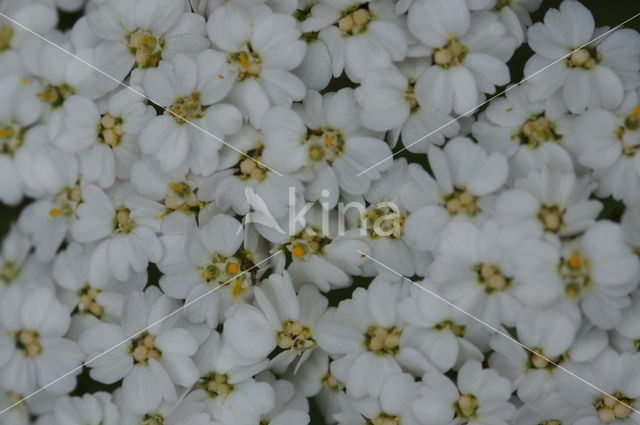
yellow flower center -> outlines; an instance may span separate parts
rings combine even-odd
[[[341,392],[346,388],[345,384],[341,381],[337,379],[328,371],[323,377],[320,383],[326,388],[333,392]]]
[[[406,219],[405,215],[400,212],[389,203],[385,202],[380,202],[369,207],[366,212],[363,224],[367,230],[369,237],[373,239],[384,237],[394,239],[401,239],[404,233],[404,226]]]
[[[320,128],[322,129],[309,130],[306,143],[309,145],[309,159],[313,162],[319,162],[324,160],[330,164],[343,154],[344,150],[345,141],[342,133],[338,130],[326,128]]]
[[[55,218],[61,216],[69,217],[73,215],[77,207],[82,201],[82,195],[80,186],[77,184],[71,187],[65,187],[56,194],[54,201],[55,208],[52,208],[49,212],[50,217]]]
[[[127,207],[121,206],[116,210],[116,214],[113,219],[113,232],[117,234],[129,234],[135,228],[136,224],[134,220],[130,217],[131,211]]]
[[[542,205],[539,210],[538,215],[538,220],[542,223],[543,227],[546,232],[557,233],[564,225],[563,214],[564,212],[556,205],[546,206],[548,205]]]
[[[626,397],[622,394],[614,392],[613,397],[606,396],[599,399],[594,402],[594,407],[601,422],[606,423],[610,423],[616,421],[623,421],[629,417],[633,412],[632,408],[635,400]]]
[[[197,215],[207,204],[207,202],[197,199],[197,188],[193,188],[191,183],[185,181],[181,182],[173,182],[169,183],[169,191],[165,197],[164,204],[167,209],[166,213],[156,218],[161,218],[175,211],[181,212],[187,215]]]
[[[370,326],[365,335],[365,348],[369,351],[379,355],[395,355],[399,351],[402,332],[402,330],[396,327],[385,328],[378,326]]]
[[[127,41],[127,46],[131,54],[135,56],[136,62],[139,68],[157,67],[162,58],[162,50],[164,46],[164,38],[157,39],[150,31],[139,29],[129,34]]]
[[[283,324],[283,330],[278,333],[277,342],[278,347],[285,350],[291,349],[294,351],[299,352],[312,347],[316,346],[315,335],[312,330],[296,321],[288,321]]]
[[[344,36],[351,36],[360,34],[366,31],[370,22],[374,19],[374,15],[369,10],[360,8],[353,11],[349,11],[340,18],[338,22],[338,27],[342,32]]]
[[[12,158],[24,142],[24,136],[26,132],[26,129],[21,127],[17,122],[10,122],[5,124],[0,123],[0,154],[5,155]]]
[[[201,279],[205,280],[208,286],[213,288],[223,284],[228,283],[231,289],[231,295],[236,301],[242,295],[246,293],[251,281],[251,275],[243,272],[253,266],[253,254],[247,251],[239,250],[234,255],[229,257],[219,254],[215,254],[211,257],[211,261],[208,265],[200,267],[196,269]]]
[[[559,272],[565,283],[565,293],[570,298],[577,298],[585,291],[589,291],[592,287],[592,281],[590,275],[590,263],[588,259],[580,255],[579,251],[574,251],[567,257],[563,257],[560,262],[559,268]]]
[[[75,89],[67,84],[63,84],[58,86],[48,85],[44,89],[44,90],[36,94],[39,99],[48,104],[54,109],[60,107],[64,102],[64,101],[75,93]]]
[[[572,53],[568,59],[568,66],[571,68],[580,68],[588,70],[592,69],[601,61],[601,57],[597,51],[594,47],[588,47],[579,49]]]
[[[194,92],[192,95],[178,98],[169,109],[174,116],[177,123],[182,124],[204,117],[206,109],[201,103],[200,96],[201,98],[200,92]]]
[[[238,164],[238,170],[236,174],[240,179],[245,180],[253,179],[259,181],[264,181],[267,176],[268,168],[263,165],[261,156],[263,149],[262,143],[258,143],[256,148],[248,151],[246,155],[241,158]]]
[[[485,286],[485,292],[489,294],[497,291],[501,291],[509,287],[511,282],[511,279],[505,276],[501,271],[500,267],[494,264],[481,263],[474,267],[477,277],[477,281],[481,284]]]
[[[259,78],[262,70],[262,60],[259,54],[254,51],[250,43],[248,43],[239,51],[228,54],[227,59],[228,63],[234,64],[238,73],[237,79],[240,81],[250,78]]]
[[[452,193],[443,197],[442,205],[443,205],[451,216],[460,215],[464,215],[472,217],[481,212],[481,210],[477,203],[479,198],[464,188],[455,188]]]
[[[203,378],[200,383],[200,386],[208,393],[210,397],[215,398],[221,397],[226,399],[233,390],[234,386],[228,382],[228,376],[224,374],[211,373]]]
[[[444,47],[434,50],[433,55],[434,64],[435,63],[445,69],[461,65],[464,61],[469,51],[468,47],[464,46],[456,37],[452,37]]]
[[[164,425],[164,418],[161,414],[157,413],[153,414],[145,414],[142,420],[142,421],[141,425]]]
[[[145,332],[135,339],[134,338],[131,353],[134,358],[135,363],[141,363],[145,364],[150,359],[160,359],[162,354],[160,350],[155,345],[155,337]]]
[[[530,368],[541,369],[552,369],[561,361],[562,357],[550,358],[544,354],[543,350],[539,348],[533,348],[533,352],[530,352],[528,365]]]
[[[105,144],[112,148],[120,145],[122,138],[124,135],[124,131],[122,127],[123,122],[122,118],[113,116],[109,114],[105,114],[101,117],[101,121],[98,125],[98,143]]]
[[[104,313],[104,308],[97,302],[96,297],[101,291],[100,289],[89,287],[91,286],[87,285],[85,287],[78,291],[78,311],[82,314],[90,314],[98,318],[102,317]]]
[[[451,320],[445,320],[435,325],[435,329],[440,330],[448,330],[452,332],[455,336],[462,337],[464,336],[466,330],[465,326],[457,324]]]
[[[8,26],[4,26],[0,28],[0,52],[7,50],[11,47],[11,43],[14,33],[13,27],[9,25]]]
[[[43,349],[40,343],[40,337],[37,331],[23,330],[16,333],[15,338],[15,345],[18,350],[22,351],[23,355],[27,357],[37,357],[42,353]]]
[[[516,140],[532,149],[536,149],[546,142],[559,142],[561,138],[555,131],[556,126],[554,122],[549,120],[541,114],[531,116],[525,123],[524,123],[520,130],[515,133],[511,138],[512,140]]]
[[[2,264],[2,267],[0,267],[0,278],[5,284],[9,284],[12,282],[20,275],[21,269],[11,261],[9,261]]]
[[[457,416],[465,419],[473,417],[476,413],[478,406],[477,400],[475,396],[470,394],[461,394],[455,404]]]
[[[390,415],[383,413],[381,413],[378,417],[370,420],[371,425],[400,425],[400,420],[401,419],[396,416]]]
[[[330,239],[322,235],[319,230],[311,227],[307,227],[299,233],[291,238],[290,241],[286,246],[287,249],[291,254],[294,259],[306,260],[312,255],[321,255],[324,247],[330,243]]]

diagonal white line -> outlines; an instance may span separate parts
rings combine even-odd
[[[627,407],[636,413],[640,414],[640,412],[631,406],[610,394],[588,381],[582,378],[571,371],[556,363],[550,359],[523,344],[511,336],[505,333],[472,314],[461,308],[429,289],[424,287],[391,268],[367,254],[359,250],[356,251],[362,255],[368,258],[377,264],[409,282],[418,288],[431,295],[451,307],[472,319],[520,346],[531,353],[539,357],[582,382],[586,384],[593,389]]]
[[[501,92],[495,95],[459,116],[444,124],[438,128],[404,147],[396,152],[357,174],[358,177],[386,161],[391,159],[395,156],[443,129],[463,118],[473,113],[496,98],[501,96],[518,86],[531,79],[551,67],[571,56],[573,53],[590,45],[620,28],[629,22],[640,16],[640,12],[597,37],[593,38],[591,41],[575,49],[564,56],[559,58],[550,64],[535,72],[517,83],[510,86]]]
[[[81,370],[82,368],[115,349],[121,346],[142,333],[150,329],[165,320],[212,293],[225,286],[230,282],[239,277],[249,272],[263,263],[269,260],[283,251],[280,250],[255,264],[251,267],[203,294],[192,300],[184,304],[180,307],[146,327],[140,330],[113,346],[83,363],[79,366],[71,370],[58,378],[26,396],[1,411],[0,410],[0,415],[39,393],[54,384],[77,371]]]
[[[99,73],[115,82],[150,102],[157,104],[151,99],[139,91],[112,76],[90,63],[79,57],[73,53],[56,44],[38,33],[0,12],[0,15],[14,24],[44,41],[52,46],[76,59]],[[211,137],[244,156],[251,159],[262,166],[266,168],[277,175],[282,176],[282,174],[258,160],[253,158],[243,151],[237,148],[194,123],[178,115],[164,106],[157,105],[162,109],[172,115],[176,118],[181,120]]]

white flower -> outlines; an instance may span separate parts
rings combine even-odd
[[[522,307],[516,298],[514,293],[519,284],[514,278],[514,270],[509,248],[501,242],[499,227],[495,221],[489,221],[479,227],[471,223],[457,221],[449,224],[442,233],[434,261],[431,267],[431,277],[438,286],[440,292],[446,300],[495,327],[501,324],[512,326]]]
[[[173,327],[177,318],[166,320],[145,331],[141,331],[176,309],[176,303],[171,301],[156,288],[151,287],[143,293],[136,292],[128,296],[123,309],[121,325],[105,323],[96,324],[81,336],[80,343],[90,359],[115,346],[135,334],[134,338],[106,353],[89,364],[91,377],[99,382],[112,383],[124,378],[122,386],[125,406],[133,412],[144,413],[157,409],[163,400],[176,402],[177,398],[175,385],[189,387],[195,383],[199,375],[198,369],[191,359],[198,347],[197,341],[187,330]]]
[[[612,329],[621,321],[621,310],[629,306],[630,301],[628,295],[637,287],[640,262],[625,242],[619,225],[606,221],[600,221],[591,226],[580,238],[561,244],[530,239],[521,242],[514,254],[514,262],[518,281],[522,282],[522,291],[519,296],[522,301],[536,305],[549,303],[561,297],[579,305],[586,316],[593,324],[604,329]]]
[[[564,110],[557,110],[553,108],[545,108],[543,102],[532,102],[528,100],[525,89],[520,86],[513,88],[506,93],[506,98],[502,97],[492,101],[487,109],[472,126],[473,136],[478,140],[479,144],[490,152],[502,152],[509,160],[511,178],[525,176],[532,171],[538,171],[545,167],[549,167],[569,172],[573,170],[573,160],[566,150],[566,138],[573,130],[573,121],[566,115]]]
[[[93,254],[91,262],[90,273],[91,280],[95,282],[103,281],[113,276],[119,280],[127,280],[131,269],[137,272],[141,272],[145,270],[149,261],[159,261],[162,254],[162,247],[154,230],[137,222],[135,212],[121,194],[114,193],[114,200],[110,199],[105,192],[96,186],[90,185],[83,190],[83,202],[77,209],[77,219],[72,225],[72,234],[75,240],[83,243],[95,241],[100,242]],[[122,188],[124,193],[127,188]]]
[[[170,60],[179,53],[186,54],[196,54],[208,47],[209,43],[205,36],[205,22],[202,16],[192,13],[186,13],[186,2],[182,0],[144,0],[133,4],[128,0],[108,0],[87,14],[86,25],[93,36],[99,41],[106,41],[105,45],[112,46],[125,70],[125,75],[134,67],[143,72],[133,76],[140,82],[145,69],[157,67],[161,60]]]
[[[414,402],[413,407],[417,419],[423,424],[436,425],[454,423],[467,424],[471,425],[489,423],[499,425],[506,425],[515,412],[515,407],[508,402],[512,390],[510,382],[501,376],[493,369],[482,369],[481,363],[471,359],[459,370],[457,378],[457,386],[445,376],[436,372],[427,373],[422,377],[423,386],[420,391],[420,397]]]
[[[620,323],[614,330],[611,341],[613,346],[620,351],[640,352],[640,329],[635,325],[640,318],[640,303],[637,296],[635,296],[631,306],[623,311]]]
[[[81,397],[65,397],[58,399],[55,404],[54,417],[57,424],[61,425],[65,424],[70,425],[118,425],[120,416],[117,405],[113,402],[109,393],[101,392],[93,394],[85,394]]]
[[[226,341],[243,363],[248,364],[256,363],[268,357],[277,347],[281,352],[271,359],[271,365],[278,371],[283,371],[293,362],[297,360],[295,367],[299,367],[309,356],[317,344],[317,321],[327,308],[328,300],[313,286],[305,286],[296,294],[290,276],[285,271],[281,274],[273,274],[258,287],[253,288],[257,307],[245,304],[234,306],[227,311],[227,319],[224,324],[224,335]]]
[[[267,366],[266,361],[247,367],[238,366],[235,360],[234,353],[218,332],[213,331],[201,346],[193,359],[200,370],[201,377],[196,385],[196,393],[200,393],[206,409],[214,419],[230,425],[236,423],[250,424],[258,422],[260,417],[268,412],[273,408],[275,401],[275,395],[272,387],[268,383],[255,381],[251,376]]]
[[[296,389],[292,383],[283,379],[277,379],[271,372],[266,372],[260,375],[261,380],[269,383],[273,388],[275,396],[275,400],[274,407],[267,413],[261,416],[261,423],[267,423],[271,425],[306,425],[310,423],[309,408],[309,403],[306,397]]]
[[[189,305],[185,310],[185,314],[192,322],[199,323],[206,321],[209,326],[216,326],[222,318],[225,309],[234,302],[245,298],[253,283],[252,275],[247,272],[254,264],[256,258],[255,254],[242,247],[244,234],[240,222],[225,214],[218,214],[201,227],[192,230],[185,235],[166,235],[161,237],[164,254],[158,263],[158,267],[164,274],[160,279],[160,286],[167,295],[177,299],[185,299],[187,303],[215,289],[206,299]]]
[[[516,39],[518,47],[526,40],[526,28],[532,24],[530,14],[538,10],[542,2],[541,0],[489,0],[488,4],[492,11],[497,14],[501,22],[505,27],[509,35]],[[467,0],[469,2],[475,0]]]
[[[640,397],[640,378],[637,374],[640,370],[640,358],[639,354],[625,353],[619,354],[610,349],[590,364],[569,366],[571,371],[589,382],[597,382],[600,389],[607,394],[613,395],[615,399],[583,384],[568,374],[559,375],[559,381],[562,398],[567,401],[577,414],[579,418],[575,424],[611,424],[630,425],[638,422],[640,415],[632,411],[628,406],[637,406],[637,401]]]
[[[312,8],[310,16],[302,23],[302,30],[307,31],[319,31],[318,36],[328,47],[332,62],[333,77],[338,77],[344,70],[349,78],[354,82],[358,82],[368,70],[386,66],[393,61],[400,61],[404,59],[407,52],[407,41],[402,27],[398,25],[392,3],[384,0],[364,1],[351,2],[346,0],[319,3]]]
[[[447,138],[451,138],[459,133],[459,123],[450,116],[433,109],[429,104],[422,104],[416,96],[415,89],[417,79],[430,64],[423,60],[407,60],[396,68],[392,66],[385,69],[378,69],[365,73],[360,85],[356,90],[356,98],[362,107],[361,118],[364,126],[373,130],[380,131],[392,130],[392,134],[396,137],[401,136],[403,143],[409,151],[416,153],[426,153],[430,142],[441,146]]]
[[[640,83],[638,72],[640,68],[640,35],[635,31],[629,29],[617,30],[594,43],[590,42],[603,31],[596,29],[591,12],[576,0],[564,0],[558,9],[550,9],[545,16],[544,23],[536,23],[528,29],[528,39],[531,47],[536,53],[525,65],[525,77],[529,77],[535,73],[570,54],[568,58],[560,61],[544,71],[541,75],[529,79],[527,83],[531,100],[546,100],[554,95],[561,96],[571,112],[582,113],[588,107],[603,107],[609,110],[618,107],[622,102],[625,90],[637,88]]]
[[[472,341],[486,339],[485,329],[480,329],[477,323],[470,321],[468,317],[455,310],[442,301],[414,285],[410,289],[410,296],[400,301],[398,307],[400,316],[408,325],[405,331],[407,343],[423,353],[428,360],[440,371],[444,373],[457,366],[461,366],[465,361],[472,358],[481,361],[483,357],[481,352]],[[429,288],[432,292],[437,293],[437,287],[424,281],[416,283],[422,287]]]
[[[209,37],[222,52],[216,52],[217,65],[209,70],[213,75],[220,76],[217,87],[220,93],[229,93],[229,97],[249,119],[254,127],[259,128],[265,114],[271,105],[290,106],[292,101],[302,99],[305,94],[305,87],[301,80],[291,73],[303,60],[307,43],[299,39],[301,32],[294,17],[278,13],[272,13],[267,6],[240,7],[232,2],[216,9],[210,17],[207,26]]]
[[[630,204],[640,199],[640,195],[636,189],[640,182],[640,96],[634,91],[627,98],[622,108],[614,113],[601,109],[592,109],[587,111],[575,121],[575,131],[576,137],[580,144],[576,146],[578,153],[578,159],[581,164],[594,170],[594,175],[599,185],[598,194],[605,197],[610,195],[625,202]]]
[[[443,150],[430,145],[428,152],[428,158],[434,177],[430,176],[421,166],[411,165],[408,170],[411,179],[401,197],[403,203],[411,213],[407,219],[405,227],[408,240],[421,251],[433,250],[445,225],[450,221],[469,220],[477,220],[483,218],[491,194],[501,188],[507,179],[508,167],[505,157],[501,153],[495,152],[488,154],[482,148],[466,138],[457,138],[447,143]]]
[[[490,366],[495,369],[502,375],[509,378],[518,392],[518,397],[525,402],[539,401],[545,394],[557,389],[555,381],[556,376],[565,372],[556,370],[556,364],[565,363],[569,359],[564,357],[574,340],[577,331],[576,324],[568,314],[553,310],[537,310],[527,309],[519,315],[516,325],[517,337],[518,341],[535,352],[535,354],[526,350],[517,344],[501,335],[494,335],[489,342],[494,351],[489,360]]]
[[[408,25],[412,33],[433,55],[434,65],[429,68],[419,77],[415,88],[416,96],[420,103],[434,107],[445,113],[453,111],[458,114],[465,114],[477,106],[481,100],[481,93],[495,93],[495,87],[507,84],[509,80],[509,70],[505,63],[512,55],[516,46],[516,40],[507,35],[505,27],[498,21],[496,16],[488,12],[469,12],[463,0],[430,0],[423,2],[414,3],[408,13]]]
[[[0,287],[0,297],[5,288],[15,286],[27,285],[34,282],[48,280],[47,276],[49,271],[48,265],[37,260],[31,253],[32,246],[30,240],[24,235],[14,226],[9,231],[2,242],[0,253],[0,281],[2,284]]]
[[[63,105],[62,129],[53,141],[56,146],[68,152],[77,153],[80,159],[80,167],[84,182],[91,183],[107,188],[113,185],[116,177],[123,179],[129,178],[131,166],[140,153],[137,141],[137,136],[145,125],[155,116],[155,112],[151,106],[145,104],[143,98],[129,90],[125,89],[109,97],[107,104],[100,108],[91,100],[80,96],[72,96]]]
[[[403,337],[404,323],[398,316],[397,303],[404,294],[403,285],[377,278],[369,285],[368,289],[358,288],[354,291],[352,298],[341,301],[336,311],[328,315],[327,319],[320,322],[317,329],[318,345],[329,354],[338,358],[331,363],[331,375],[346,384],[347,394],[357,398],[365,396],[377,397],[382,389],[387,378],[401,371],[399,361],[405,359],[410,362],[413,352],[406,352]]]
[[[352,195],[363,195],[369,188],[372,180],[379,178],[380,172],[390,168],[391,162],[385,162],[364,174],[358,175],[363,171],[391,155],[389,147],[372,132],[361,129],[358,114],[358,107],[352,90],[345,88],[333,94],[322,96],[316,92],[310,91],[304,101],[299,114],[289,109],[278,107],[268,111],[263,125],[264,143],[263,158],[277,170],[287,173],[305,171],[311,174],[305,195],[307,199],[314,201],[320,199],[322,190],[328,190],[330,194],[329,208],[334,208],[340,189]]]
[[[29,288],[12,287],[3,293],[0,312],[0,326],[2,330],[0,338],[0,383],[2,387],[17,394],[27,394],[51,383],[79,366],[84,359],[84,354],[76,342],[63,338],[69,327],[70,321],[69,311],[56,299],[53,290],[43,287]],[[48,387],[48,391],[56,393],[65,393],[71,391],[75,386],[78,369]]]
[[[529,233],[536,237],[546,234],[556,234],[560,237],[567,237],[574,236],[583,232],[593,225],[602,209],[602,205],[599,201],[589,199],[595,186],[588,176],[579,177],[572,173],[562,173],[544,169],[540,172],[533,172],[515,182],[515,188],[501,193],[496,201],[495,212],[496,217],[500,223],[518,234]]]

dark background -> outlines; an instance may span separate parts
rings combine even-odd
[[[612,27],[616,26],[640,12],[640,3],[636,0],[579,0],[593,13],[597,26],[607,26]],[[511,78],[513,82],[521,80],[523,76],[523,68],[527,60],[533,53],[526,44],[518,49],[510,62]],[[0,203],[0,239],[5,235],[11,225],[17,218],[21,210],[28,201],[13,208]],[[615,219],[623,212],[623,205],[608,198],[604,200],[605,206],[601,217]],[[80,377],[76,393],[91,392],[106,388],[93,382],[83,373]],[[562,0],[544,0],[540,9],[532,17],[534,22],[542,20],[545,11],[560,4]],[[353,287],[346,290],[333,291],[330,295],[331,304],[336,305],[339,300],[350,296]],[[62,28],[70,28],[80,14],[62,14],[60,20]],[[322,416],[312,403],[312,425],[326,425]],[[399,156],[408,156],[413,161],[424,163],[424,155],[415,155],[405,152]],[[624,26],[640,30],[640,17],[636,18]],[[341,87],[342,81],[334,81],[327,90],[334,90]],[[368,284],[368,280],[357,280],[354,286],[364,286]],[[157,270],[150,270],[150,280],[157,280]]]

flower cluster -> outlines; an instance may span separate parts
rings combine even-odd
[[[640,123],[640,34],[632,29],[597,28],[590,12],[578,0],[565,0],[536,24],[530,17],[542,0],[1,0],[0,9],[0,202],[24,207],[0,246],[0,425],[306,425],[312,408],[328,423],[342,425],[629,425],[640,422]],[[525,83],[510,87],[510,57],[526,42],[534,53],[524,66]],[[72,28],[60,30],[58,10],[78,12]]]

